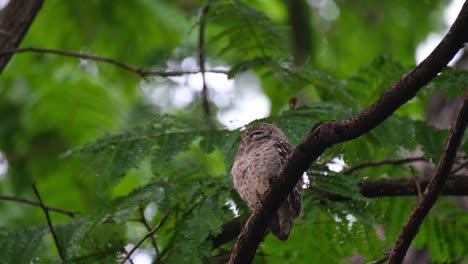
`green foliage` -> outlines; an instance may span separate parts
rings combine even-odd
[[[150,156],[153,158],[151,163],[153,172],[156,176],[169,175],[174,171],[171,161],[175,155],[188,149],[194,141],[200,140],[199,144],[204,151],[213,151],[216,146],[221,146],[221,143],[225,143],[220,149],[222,153],[228,160],[231,163],[234,151],[234,144],[237,139],[237,133],[226,131],[220,131],[212,130],[189,120],[184,120],[169,116],[161,116],[143,127],[139,127],[124,134],[108,137],[66,153],[68,155],[75,153],[82,154],[85,159],[90,169],[98,169],[96,176],[103,179],[103,185],[113,181],[114,183],[120,179],[131,169],[139,165],[143,158]]]
[[[365,259],[370,261],[379,258],[382,252],[385,248],[385,243],[379,240],[376,234],[374,224],[362,220],[356,217],[353,211],[342,209],[353,207],[353,202],[339,205],[335,204],[315,205],[312,207],[305,206],[304,210],[312,210],[312,212],[303,217],[299,224],[294,227],[290,238],[287,244],[281,242],[270,236],[261,248],[267,256],[265,258],[267,263],[279,263],[285,259],[292,262],[300,262],[305,259],[315,262],[346,263],[348,258],[355,254],[365,255]],[[359,206],[360,210],[364,210],[364,206]],[[314,198],[306,195],[306,199]],[[307,237],[310,239],[303,239]]]
[[[418,145],[424,150],[424,155],[428,160],[437,161],[443,148],[448,131],[435,129],[427,125],[420,121],[415,121],[408,118],[403,118],[394,116],[389,118],[374,130],[355,140],[347,142],[337,148],[343,148],[341,151],[347,164],[351,165],[364,162],[367,160],[376,160],[394,158],[400,158],[407,155],[409,151],[414,151]]]
[[[0,193],[35,199],[30,184],[36,181],[45,204],[79,212],[74,220],[51,211],[52,221],[67,263],[114,263],[122,258],[124,246],[138,243],[147,232],[142,220],[153,229],[168,212],[167,220],[153,236],[157,249],[149,238],[140,248],[151,252],[154,261],[164,263],[214,263],[217,256],[231,250],[233,241],[214,249],[211,241],[235,215],[230,207],[233,203],[243,219],[251,212],[233,189],[230,172],[242,128],[227,130],[217,123],[222,108],[212,103],[210,122],[203,114],[200,96],[195,95],[188,107],[169,109],[155,105],[154,100],[169,101],[175,98],[181,87],[190,86],[199,75],[166,78],[164,82],[144,80],[149,89],[169,88],[167,95],[155,99],[140,88],[143,82],[136,75],[107,64],[43,54],[15,54],[0,79],[0,164],[4,156],[9,165],[6,175],[0,175]],[[284,1],[220,1],[208,1],[210,9],[204,18],[206,25],[205,49],[207,68],[217,65],[229,65],[228,77],[236,82],[246,70],[256,74],[271,105],[270,116],[252,122],[271,122],[283,129],[293,147],[301,142],[313,126],[320,122],[347,118],[369,106],[397,79],[413,66],[415,46],[429,33],[441,29],[441,8],[448,1],[324,1],[325,6],[310,5],[310,28],[314,37],[308,60],[300,66],[294,65],[288,9]],[[380,258],[385,250],[392,245],[416,202],[416,197],[369,199],[360,195],[358,183],[365,178],[380,179],[413,176],[407,165],[370,167],[348,175],[330,170],[327,165],[335,158],[343,158],[346,168],[368,161],[402,158],[419,147],[427,160],[437,163],[448,132],[425,125],[425,104],[433,92],[440,92],[451,97],[458,95],[468,87],[468,75],[463,71],[448,68],[425,87],[423,91],[375,129],[357,139],[333,146],[324,153],[309,171],[310,184],[319,189],[351,199],[335,203],[310,190],[305,191],[303,213],[294,226],[290,239],[284,244],[269,234],[261,245],[255,263],[346,263],[355,255],[363,256],[367,262]],[[161,1],[135,0],[131,5],[124,1],[46,1],[21,45],[79,51],[113,58],[148,69],[184,69],[184,58],[198,56],[197,24],[204,1]],[[41,209],[1,201],[0,257],[2,263],[51,263],[61,261]],[[441,198],[421,227],[412,247],[427,250],[432,262],[438,263],[459,261],[467,258],[468,237],[466,213],[452,200]],[[216,89],[208,82],[209,100],[215,102]],[[299,102],[297,107],[286,107],[293,97]],[[467,136],[461,149],[468,151]],[[231,96],[237,96],[238,83]]]
[[[348,175],[338,174],[340,173],[333,173],[319,174],[311,172],[309,172],[312,176],[308,177],[312,185],[320,189],[336,194],[356,200],[364,199],[360,192],[357,179]]]
[[[19,229],[3,228],[0,232],[0,249],[3,263],[27,263],[32,260],[35,256],[43,237],[47,231],[46,227],[27,227],[29,228]]]
[[[452,68],[446,68],[443,72],[434,79],[428,86],[426,91],[427,93],[440,92],[448,96],[449,98],[457,96],[463,93],[468,85],[468,73],[465,71],[456,70]]]

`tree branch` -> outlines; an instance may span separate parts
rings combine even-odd
[[[444,69],[449,62],[468,39],[468,3],[465,3],[458,17],[444,38],[429,56],[415,68],[391,85],[376,102],[353,117],[343,120],[320,123],[311,130],[302,143],[298,145],[290,156],[287,164],[281,170],[278,177],[271,185],[264,196],[262,206],[252,214],[241,232],[237,242],[232,251],[230,263],[251,263],[272,215],[277,211],[280,205],[285,199],[311,164],[330,146],[359,137],[377,126],[389,117],[402,105],[415,96],[418,91]]]
[[[139,246],[148,238],[152,236],[155,232],[159,230],[166,220],[169,214],[169,211],[166,212],[166,213],[158,224],[145,235],[128,253],[120,263],[120,264],[124,264],[126,260],[130,258],[130,257]]]
[[[0,50],[9,49],[18,47],[33,21],[43,4],[43,0],[15,0],[13,1],[9,1],[9,3],[2,12],[2,16],[0,16],[0,28],[1,32],[0,37]],[[11,54],[7,54],[7,56],[0,57],[0,73],[1,73],[11,58]]]
[[[158,71],[146,70],[133,65],[122,62],[111,58],[88,54],[76,52],[61,50],[49,49],[43,48],[27,47],[25,48],[18,48],[6,49],[0,50],[0,58],[11,55],[11,54],[29,52],[48,54],[52,54],[78,58],[101,62],[107,63],[113,65],[130,72],[138,75],[143,78],[149,76],[157,76],[164,77],[179,76],[187,74],[196,74],[201,72],[199,71]],[[221,70],[205,70],[205,72],[218,73],[223,74],[227,74],[229,71]]]
[[[452,170],[451,174],[455,174],[459,172],[461,170],[467,167],[468,165],[468,160],[467,160],[456,168]]]
[[[342,172],[344,173],[342,174],[349,175],[359,170],[370,167],[373,167],[385,165],[397,165],[414,162],[419,161],[426,161],[424,157],[414,157],[416,158],[412,158],[396,159],[390,160],[372,161],[363,163],[352,167]]]
[[[389,257],[389,264],[402,263],[404,257],[412,241],[416,235],[422,222],[436,201],[445,183],[447,178],[450,174],[451,169],[456,156],[457,149],[461,143],[465,130],[468,124],[468,89],[464,96],[464,100],[457,115],[455,122],[453,123],[444,149],[440,158],[433,177],[432,178],[424,192],[423,199],[419,202],[417,207],[411,213],[405,225],[402,229],[400,233],[393,249]]]
[[[358,185],[359,186],[361,195],[367,198],[397,197],[410,196],[414,196],[418,195],[417,189],[413,178],[399,178],[395,179],[387,179],[365,180],[361,181]],[[209,238],[212,242],[213,247],[216,248],[236,238],[239,234],[245,221],[241,217],[236,217],[222,226],[222,232],[216,236]],[[468,196],[468,176],[450,176],[440,194],[448,196]],[[349,201],[353,199],[312,186],[308,190],[330,201],[335,202]],[[426,177],[419,180],[421,188],[424,189],[429,185],[430,177]]]
[[[11,201],[26,204],[34,206],[42,207],[40,203],[28,199],[12,196],[4,195],[0,195],[0,200],[7,201]],[[64,209],[53,207],[48,206],[44,205],[47,209],[49,211],[53,211],[67,215],[72,218],[74,218],[76,213]]]
[[[239,234],[245,221],[240,217],[236,217],[222,226],[222,232],[216,236],[214,237],[210,237],[213,247],[216,248],[236,238]]]
[[[368,180],[364,180],[359,183],[360,191],[361,195],[367,198],[395,197],[408,196],[414,196],[419,194],[413,178],[401,178],[399,179],[388,179]],[[468,176],[456,176],[447,178],[446,184],[442,190],[441,194],[452,196],[468,196]],[[317,188],[311,185],[310,190],[331,201],[344,201],[351,200],[351,198]],[[418,180],[422,190],[426,189],[431,179],[432,178],[426,177]]]
[[[144,209],[140,204],[139,208],[140,216],[139,222],[140,222],[144,225],[147,230],[147,232],[151,232],[151,228],[146,220],[144,213]],[[151,242],[155,250],[157,256],[158,254],[159,256],[159,249],[157,245],[156,241],[153,235],[151,235]]]
[[[200,71],[202,76],[203,85],[202,92],[202,96],[203,106],[204,112],[207,118],[210,118],[210,108],[208,96],[208,91],[205,78],[205,52],[204,48],[205,20],[205,16],[207,12],[208,12],[210,8],[209,5],[207,5],[203,7],[203,8],[200,15],[199,26],[199,32],[198,51],[198,55]]]
[[[59,255],[63,262],[65,259],[62,251],[56,234],[52,224],[50,216],[48,212],[48,209],[44,204],[35,184],[32,184],[32,187],[36,196],[37,197],[41,207],[43,210],[44,214],[45,214],[48,226],[51,233],[57,249]]]

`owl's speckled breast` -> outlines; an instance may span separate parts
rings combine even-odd
[[[287,163],[289,155],[293,152],[293,148],[289,144],[285,135],[281,130],[273,125],[265,123],[259,123],[245,129],[242,134],[240,143],[231,172],[235,187],[240,195],[248,204],[251,208],[255,210],[260,207],[264,195],[267,190],[279,173],[281,168]],[[270,221],[269,226],[270,231],[277,237],[283,241],[288,239],[294,219],[298,217],[301,211],[303,190],[302,185],[302,180],[299,180],[295,187],[288,196],[279,208]]]
[[[234,163],[232,170],[233,175],[238,175],[238,177],[234,177],[234,184],[243,199],[246,200],[251,208],[258,208],[265,192],[269,187],[271,180],[276,177],[281,165],[280,154],[275,147],[276,139],[259,142],[255,142],[247,147],[243,156]]]

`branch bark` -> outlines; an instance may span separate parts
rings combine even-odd
[[[468,124],[468,89],[464,96],[464,100],[461,106],[456,119],[452,126],[451,130],[444,149],[440,158],[434,174],[423,194],[423,199],[419,202],[417,207],[411,213],[405,225],[402,229],[399,235],[395,245],[389,257],[389,264],[402,263],[404,257],[412,241],[416,235],[423,220],[435,203],[443,188],[450,172],[455,159],[457,150],[460,145],[466,128]]]
[[[0,16],[0,50],[10,49],[18,47],[33,21],[43,4],[43,0],[13,0],[7,5],[3,11],[2,16]],[[0,75],[3,70],[11,58],[11,54],[9,54],[0,58]]]
[[[265,231],[271,218],[302,176],[303,172],[329,147],[335,144],[354,139],[370,131],[389,117],[401,106],[416,95],[418,91],[444,69],[449,62],[468,39],[468,3],[465,3],[458,17],[444,38],[429,56],[415,68],[398,80],[394,82],[380,98],[370,106],[351,118],[339,121],[332,121],[316,125],[309,133],[304,140],[293,152],[289,158],[288,163],[282,168],[278,178],[274,181],[264,197],[262,206],[252,214],[241,232],[237,242],[232,251],[230,263],[251,263]]]
[[[364,180],[359,183],[360,191],[361,195],[367,198],[398,197],[409,196],[415,196],[419,194],[413,178],[399,178],[397,179],[388,179]],[[232,220],[224,224],[222,228],[222,232],[218,235],[210,238],[212,242],[213,247],[216,248],[236,238],[239,234],[245,221],[241,217],[237,217]],[[468,196],[468,176],[450,176],[447,180],[441,194],[448,196]],[[310,187],[309,190],[330,201],[335,202],[349,201],[351,198],[338,194],[330,192],[314,187]],[[421,188],[424,189],[429,185],[430,177],[420,178],[419,180]]]

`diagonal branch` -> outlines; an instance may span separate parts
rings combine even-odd
[[[113,65],[130,72],[138,75],[143,78],[149,76],[157,76],[164,77],[179,76],[187,74],[197,74],[201,71],[158,71],[146,70],[133,65],[122,62],[111,58],[78,52],[75,52],[63,50],[59,50],[43,48],[27,47],[25,48],[16,48],[0,50],[0,58],[11,55],[11,54],[29,52],[48,54],[52,54],[78,58],[107,63]],[[205,72],[218,73],[223,74],[227,74],[229,71],[221,70],[205,70]]]
[[[442,71],[468,39],[468,3],[465,3],[458,17],[444,38],[429,56],[415,68],[398,80],[393,83],[376,102],[356,115],[347,119],[339,121],[332,121],[318,124],[311,130],[302,143],[298,145],[289,158],[288,163],[281,170],[278,177],[272,184],[264,196],[262,206],[253,213],[244,227],[231,254],[230,263],[251,263],[269,222],[273,215],[292,190],[309,166],[329,147],[335,144],[354,139],[372,130],[388,118],[401,106],[416,95],[419,90]]]
[[[40,203],[27,199],[19,197],[4,195],[0,195],[0,202],[1,200],[6,201],[12,201],[16,202],[30,205],[35,206],[42,207]],[[49,211],[53,211],[67,215],[72,218],[76,217],[75,216],[75,212],[69,211],[64,209],[53,207],[48,206],[44,205],[47,210]]]
[[[32,188],[33,188],[35,194],[46,217],[47,223],[51,233],[57,249],[59,255],[63,262],[65,259],[62,251],[56,234],[52,224],[50,216],[48,212],[48,208],[45,206],[39,193],[35,184],[32,184]]]
[[[155,232],[159,230],[166,220],[169,214],[169,211],[166,212],[166,213],[158,224],[145,235],[128,253],[120,263],[120,264],[124,264],[126,260],[130,258],[130,257],[141,244],[148,238],[152,236]]]
[[[416,235],[422,222],[436,201],[449,175],[456,156],[457,149],[461,143],[465,130],[468,124],[468,89],[464,96],[464,100],[457,115],[455,122],[452,125],[451,130],[444,149],[440,158],[433,177],[432,178],[424,192],[423,199],[419,202],[417,207],[411,213],[405,225],[402,229],[400,233],[393,249],[389,257],[389,264],[402,263],[404,257],[412,241]]]
[[[456,168],[452,170],[451,174],[455,174],[459,172],[461,170],[467,167],[468,165],[468,160],[467,160]]]
[[[0,37],[0,50],[6,49],[10,49],[18,47],[33,21],[43,5],[43,0],[15,0],[13,1],[9,1],[9,3],[2,12],[0,19],[0,28],[1,32]],[[11,59],[11,54],[7,54],[7,56],[0,57],[0,74]]]
[[[147,230],[147,232],[151,232],[151,228],[146,220],[144,213],[144,209],[140,204],[139,209],[140,214],[140,218],[138,221],[142,223],[145,227]],[[151,235],[150,238],[151,238],[151,242],[155,250],[157,256],[158,254],[159,256],[159,249],[157,245],[156,241],[153,235]]]

